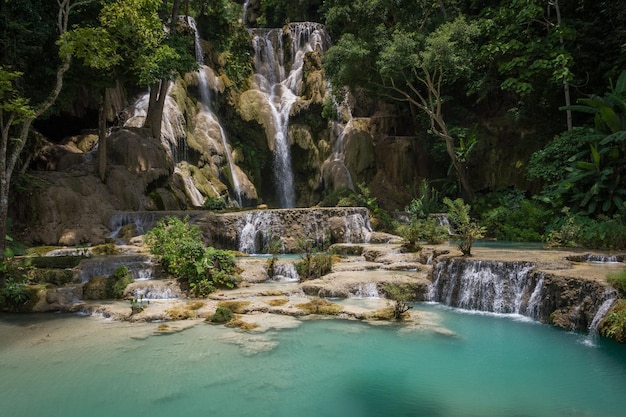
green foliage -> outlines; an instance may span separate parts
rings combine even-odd
[[[626,343],[626,300],[621,299],[616,302],[604,319],[600,326],[600,333],[604,336],[615,340],[621,343]]]
[[[302,254],[301,260],[295,263],[295,266],[301,281],[320,278],[322,276],[327,274],[332,271],[333,259],[332,254],[325,252],[313,253],[314,249],[313,241],[310,239],[301,239],[299,242],[298,249]]]
[[[237,271],[234,255],[230,252],[204,246],[200,230],[197,226],[190,226],[187,217],[182,220],[176,217],[168,217],[157,223],[156,227],[147,233],[145,237],[146,244],[150,247],[150,251],[158,258],[166,271],[187,284],[195,296],[205,296],[212,292],[218,287],[224,287],[233,288],[238,282]]]
[[[122,266],[117,268],[114,272],[109,278],[107,282],[107,292],[110,297],[115,299],[119,299],[123,298],[125,288],[134,281],[131,277],[127,267]]]
[[[226,206],[226,200],[222,197],[207,197],[204,202],[203,204],[203,208],[209,210],[223,210]]]
[[[484,237],[485,229],[470,219],[470,213],[471,206],[464,203],[462,199],[451,200],[445,196],[443,203],[448,207],[448,217],[454,226],[458,240],[458,246],[464,256],[471,256],[471,248],[475,240]]]
[[[408,302],[415,298],[413,292],[409,286],[396,284],[385,284],[384,290],[387,298],[393,301],[393,306],[394,310],[393,317],[396,320],[402,320],[405,314],[412,306]]]
[[[216,307],[216,311],[211,318],[211,321],[215,323],[226,323],[232,320],[234,316],[232,311],[227,307],[221,306]]]
[[[430,244],[440,244],[447,240],[448,236],[448,232],[446,228],[438,224],[437,219],[430,217],[425,219],[417,218],[413,218],[409,224],[405,224],[399,225],[396,229],[396,233],[408,242],[406,246],[409,250],[418,251],[422,248],[417,244],[421,241],[425,241]]]
[[[5,281],[0,290],[0,293],[3,309],[11,311],[19,311],[24,305],[30,301],[30,294],[28,290],[26,281],[20,280],[16,280],[10,276]]]
[[[545,208],[540,201],[525,199],[524,193],[516,189],[494,192],[482,201],[481,223],[485,228],[486,235],[500,240],[511,241],[544,241],[547,225],[552,219],[553,214],[552,210]],[[478,204],[474,205],[478,210]]]
[[[623,215],[616,215],[612,217],[600,216],[594,219],[581,215],[571,214],[568,209],[564,209],[564,216],[560,218],[553,224],[549,228],[546,240],[550,246],[573,247],[582,247],[598,249],[613,249],[617,250],[626,248],[626,223]]]
[[[568,160],[571,165],[565,168],[567,175],[559,184],[557,191],[566,206],[573,207],[577,212],[594,217],[600,214],[609,215],[615,214],[626,207],[626,178],[623,173],[626,166],[626,70],[620,74],[616,84],[604,96],[578,100],[579,104],[563,108],[594,115],[594,129],[584,131],[581,140],[588,144]]]
[[[442,206],[439,192],[433,187],[431,187],[427,179],[423,179],[420,183],[418,191],[418,197],[412,200],[410,204],[404,209],[418,218],[425,219],[431,214],[441,211]]]
[[[531,95],[536,87],[544,84],[544,80],[551,80],[554,86],[561,86],[564,81],[571,81],[572,77],[570,69],[573,65],[572,53],[564,48],[564,42],[572,42],[576,34],[573,29],[556,20],[557,13],[552,8],[555,4],[549,4],[547,8],[544,1],[536,0],[524,1],[509,0],[496,3],[495,7],[487,7],[482,10],[481,26],[486,39],[481,48],[479,59],[494,66],[504,79],[499,86],[504,90],[512,91],[521,97]]]
[[[545,185],[542,194],[542,198],[549,201],[557,202],[559,198],[554,196],[557,185],[567,177],[568,173],[567,169],[572,163],[568,161],[589,146],[588,136],[591,132],[590,128],[578,127],[570,131],[564,132],[557,136],[543,148],[533,153],[528,164],[527,173],[528,179],[534,181],[539,180]]]
[[[608,283],[618,290],[622,297],[626,297],[626,268],[621,271],[622,272],[616,273],[611,273],[607,274],[606,278]]]
[[[198,19],[198,26],[204,38],[209,39],[216,50],[220,51],[219,62],[207,62],[208,65],[216,69],[221,68],[238,89],[244,89],[252,73],[254,53],[251,44],[248,31],[238,21],[241,17],[241,6],[229,0],[215,0],[204,4],[201,14]]]

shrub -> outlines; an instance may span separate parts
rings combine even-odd
[[[226,323],[233,319],[233,313],[229,308],[221,306],[216,307],[216,311],[212,317],[211,317],[210,321],[216,323]]]
[[[109,278],[107,282],[107,295],[112,298],[117,299],[123,299],[124,291],[129,284],[133,282],[133,280],[126,266],[122,266],[117,268],[113,274]]]
[[[411,289],[407,286],[403,286],[396,284],[387,284],[384,288],[385,293],[387,298],[393,301],[393,318],[396,320],[402,320],[404,317],[404,313],[406,313],[412,306],[407,303],[415,297]]]
[[[618,214],[610,218],[606,216],[598,216],[595,220],[585,216],[569,214],[569,210],[565,209],[564,212],[565,216],[550,226],[546,238],[547,243],[551,246],[576,247],[579,246],[596,249],[607,249],[620,250],[626,248],[626,223],[623,216]]]
[[[226,206],[226,200],[222,197],[207,197],[204,202],[203,204],[203,208],[209,210],[222,210],[227,207]]]
[[[31,294],[28,290],[26,282],[17,280],[16,280],[10,276],[5,282],[0,292],[3,309],[10,311],[18,311],[26,304],[30,301]]]
[[[513,204],[508,204],[504,202],[500,205],[483,213],[481,219],[487,234],[500,240],[513,241],[543,241],[546,232],[545,228],[552,216],[551,210],[542,208],[539,202],[531,200],[524,199]]]
[[[116,255],[120,252],[116,245],[112,243],[105,243],[107,244],[98,245],[92,248],[91,250],[93,254],[98,255]]]
[[[448,208],[448,216],[455,228],[459,241],[458,246],[464,256],[471,256],[471,248],[475,240],[484,237],[485,229],[471,220],[470,215],[470,206],[464,203],[462,199],[459,198],[453,201],[446,197],[444,199],[444,203]]]
[[[301,280],[305,280],[316,279],[331,272],[334,260],[332,254],[324,252],[313,255],[311,254],[305,254],[301,260],[295,263],[295,266]]]
[[[182,220],[176,217],[169,217],[157,223],[156,227],[147,233],[145,240],[149,246],[151,253],[155,254],[167,272],[187,284],[195,296],[203,297],[214,291],[218,287],[224,287],[233,288],[239,281],[237,268],[235,264],[235,256],[230,252],[204,246],[199,228],[188,224],[188,217]]]
[[[428,180],[423,179],[419,186],[418,193],[418,197],[412,200],[410,204],[404,210],[421,219],[426,219],[431,214],[441,211],[441,205],[440,194],[435,188],[430,186]]]
[[[438,224],[435,218],[430,217],[425,219],[415,218],[408,224],[404,224],[397,227],[395,232],[409,243],[405,246],[410,250],[414,251],[418,251],[422,248],[417,243],[424,240],[430,244],[438,244],[442,243],[447,239],[448,235],[446,228]]]

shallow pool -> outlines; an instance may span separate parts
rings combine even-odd
[[[352,321],[330,320],[307,320],[296,328],[258,334],[241,333],[219,326],[202,324],[179,333],[155,336],[156,324],[130,324],[72,315],[0,316],[0,400],[2,416],[93,416],[390,416],[493,417],[624,416],[626,412],[626,347],[604,340],[595,340],[515,317],[463,313],[435,305],[418,305],[416,309],[423,311],[449,332],[441,332],[432,327],[374,326]]]

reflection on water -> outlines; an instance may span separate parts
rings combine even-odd
[[[537,417],[568,416],[621,417],[626,405],[622,390],[626,383],[626,348],[600,339],[593,348],[584,344],[584,337],[539,324],[519,321],[504,316],[472,315],[434,305],[419,305],[414,308],[430,320],[451,330],[447,333],[433,330],[408,331],[401,325],[374,326],[347,320],[305,320],[296,328],[260,333],[240,333],[228,328],[201,323],[182,332],[153,337],[158,324],[132,324],[68,315],[0,316],[0,403],[12,405],[1,409],[3,417],[45,415],[51,417],[133,415],[143,416],[212,415],[237,416],[399,416],[468,417],[522,416]]]

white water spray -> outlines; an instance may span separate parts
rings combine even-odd
[[[242,207],[241,187],[227,139],[226,133],[223,128],[217,117],[213,112],[211,108],[211,103],[210,90],[206,76],[206,71],[207,67],[204,64],[203,53],[200,41],[199,33],[194,18],[187,16],[188,22],[194,32],[195,46],[195,57],[199,67],[198,73],[199,79],[200,104],[201,110],[209,120],[219,127],[220,137],[223,148],[227,159],[228,165],[230,171],[232,184],[237,202]]]
[[[259,89],[266,97],[271,109],[274,132],[274,170],[280,206],[284,208],[294,207],[296,203],[294,176],[291,163],[291,154],[288,136],[289,119],[292,107],[297,100],[302,88],[302,77],[305,53],[316,50],[323,51],[328,43],[328,38],[322,25],[308,22],[289,24],[289,34],[291,38],[291,65],[288,75],[286,71],[286,53],[283,43],[283,29],[262,30],[256,29],[252,31],[254,38],[253,43],[255,51],[255,81]]]

